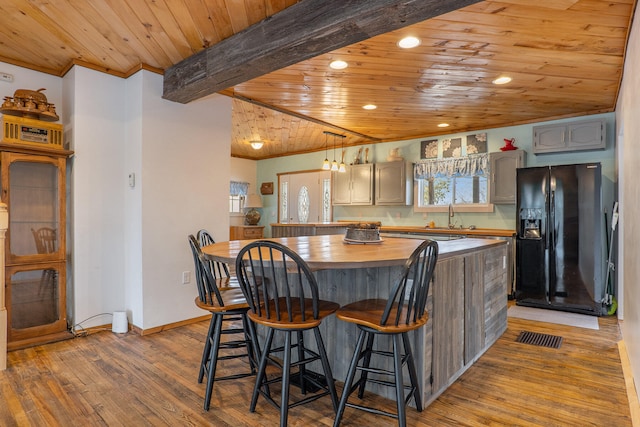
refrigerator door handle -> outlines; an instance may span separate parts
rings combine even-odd
[[[544,248],[546,251],[549,247],[549,230],[550,216],[548,215],[549,211],[549,193],[545,191],[545,209],[547,213],[546,218],[542,219],[544,223],[542,227],[544,231],[544,244],[545,244]]]
[[[548,240],[549,244],[548,247],[555,247],[556,243],[556,231],[555,227],[556,223],[555,218],[555,191],[551,189],[550,194],[549,211],[548,228],[547,226],[548,232]]]

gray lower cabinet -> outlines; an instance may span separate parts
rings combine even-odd
[[[490,168],[491,172],[490,187],[490,203],[497,204],[516,204],[516,169],[521,168],[525,166],[526,152],[522,150],[510,150],[512,151],[496,152],[490,153]]]
[[[540,154],[558,152],[565,152],[585,150],[597,150],[606,148],[606,122],[601,119],[591,120],[577,121],[558,124],[538,126],[533,127],[533,153]]]

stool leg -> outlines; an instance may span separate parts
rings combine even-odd
[[[215,326],[215,316],[212,314],[205,342],[200,369],[198,377],[198,383],[202,383],[204,377],[205,371],[208,371],[207,365],[209,362],[210,351],[211,345],[212,336]]]
[[[297,342],[298,360],[304,360],[305,356],[305,352],[303,331],[297,331]],[[306,364],[301,364],[299,367],[299,378],[301,391],[302,395],[306,395],[307,390],[306,385]]]
[[[360,353],[364,344],[365,332],[364,330],[360,330],[357,342],[351,362],[345,380],[342,394],[334,422],[334,427],[338,427],[339,425],[347,403],[355,374]]]
[[[401,338],[400,334],[393,334],[393,353],[395,377],[396,397],[397,410],[398,422],[400,427],[406,427],[406,422],[405,405],[404,390],[402,370],[402,361]]]
[[[405,356],[410,377],[411,384],[413,388],[414,399],[416,404],[416,408],[418,412],[422,412],[423,409],[422,404],[422,400],[421,396],[420,385],[417,378],[417,373],[415,365],[415,361],[413,357],[408,335],[407,333],[403,333],[402,336],[404,344]]]
[[[291,331],[285,331],[285,343],[283,364],[282,383],[280,410],[280,427],[287,427],[288,412],[289,404],[288,406],[289,392],[290,374],[291,352]]]
[[[338,402],[337,393],[335,388],[335,384],[333,376],[331,369],[322,337],[319,328],[314,328],[314,332],[317,344],[318,350],[321,360],[325,377],[334,409],[336,413],[338,409]]]
[[[255,409],[258,397],[259,390],[261,387],[266,375],[266,367],[269,353],[274,334],[274,329],[268,327],[267,335],[260,360],[258,371],[250,405],[250,412],[255,412]]]
[[[209,360],[208,375],[204,405],[204,410],[209,411],[210,403],[215,376],[219,348],[220,344],[221,332],[223,316],[221,315],[213,315],[215,323],[213,334],[213,342],[211,346]]]
[[[368,376],[368,372],[367,370],[370,366],[371,357],[374,340],[375,335],[371,332],[367,332],[367,343],[365,349],[366,354],[363,362],[362,367],[366,369],[361,372],[360,384],[358,393],[358,397],[362,399],[364,394],[367,380]]]
[[[251,331],[252,325],[245,311],[242,315],[243,330],[246,346],[247,354],[249,361],[251,373],[256,373],[257,361],[258,360],[255,352],[254,339],[255,334]]]

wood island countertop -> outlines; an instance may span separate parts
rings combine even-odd
[[[282,243],[297,252],[308,264],[312,270],[383,267],[401,265],[405,262],[422,241],[421,239],[410,239],[394,237],[384,237],[380,243],[355,244],[345,243],[342,235],[322,235],[318,236],[309,236],[274,238],[266,239]],[[459,239],[439,242],[439,259],[443,259],[506,243],[501,240],[470,238]],[[220,242],[202,248],[204,253],[208,258],[229,263],[235,263],[235,259],[240,250],[253,240],[234,240],[236,241]]]

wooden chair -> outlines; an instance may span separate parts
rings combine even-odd
[[[320,300],[315,277],[304,260],[296,252],[278,243],[259,239],[247,245],[239,253],[236,260],[236,275],[250,307],[248,315],[253,322],[266,328],[266,334],[250,405],[250,411],[254,413],[259,394],[263,395],[266,400],[280,410],[280,426],[287,426],[289,407],[307,403],[329,394],[336,411],[338,402],[334,381],[319,327],[324,318],[334,313],[340,307],[337,303]],[[314,393],[295,402],[289,403],[289,388],[292,376],[291,367],[299,369],[295,376],[303,395]],[[266,379],[266,369],[268,362],[282,368],[282,375],[276,378]],[[281,398],[279,405],[271,396],[269,385],[276,382],[282,382]],[[305,346],[303,331],[313,331],[317,348],[316,352]],[[306,365],[320,359],[324,377],[307,370]],[[275,331],[284,334],[284,345],[272,348]],[[273,353],[283,353],[282,359],[274,358]],[[295,356],[296,360],[292,360],[292,349],[296,349]],[[296,342],[292,344],[292,334]]]
[[[204,404],[204,409],[209,410],[214,381],[244,378],[251,375],[255,375],[256,371],[258,350],[254,327],[247,317],[249,307],[241,289],[237,287],[228,287],[225,279],[215,279],[198,243],[193,234],[188,237],[193,254],[198,295],[195,300],[196,305],[201,309],[209,311],[212,315],[203,353],[198,379],[199,384],[207,374],[207,383]],[[231,359],[248,356],[250,368],[250,372],[245,372],[219,377],[215,376],[218,361]],[[243,338],[222,342],[221,337],[229,334],[242,334]],[[245,353],[231,352],[223,356],[218,355],[220,350],[230,350],[239,348],[247,348]],[[232,325],[224,329],[225,322],[237,322],[242,321],[242,328]]]
[[[34,238],[37,254],[46,254],[55,253],[57,249],[57,243],[56,230],[52,228],[46,227],[42,227],[36,230],[36,229],[31,228],[32,234]]]
[[[56,229],[48,227],[42,227],[38,229],[31,228],[32,235],[33,235],[37,253],[40,254],[54,254],[57,250],[57,238]],[[53,269],[45,269],[42,273],[40,281],[39,293],[40,297],[48,291],[53,293],[56,288],[57,272]]]
[[[346,406],[396,418],[400,426],[406,426],[405,406],[413,396],[418,412],[422,412],[422,400],[408,333],[421,327],[426,324],[428,317],[426,310],[427,297],[438,255],[438,246],[435,241],[425,240],[412,254],[405,264],[402,275],[392,290],[388,299],[372,299],[355,302],[342,307],[337,311],[336,316],[340,320],[356,324],[359,330],[356,346],[347,374],[338,410],[334,423],[334,427],[339,425]],[[397,413],[391,413],[374,408],[348,402],[349,396],[358,388],[358,397],[362,400],[367,381],[382,385],[395,387],[396,397]],[[370,366],[372,355],[379,355],[393,358],[393,373],[383,369],[377,369]],[[392,337],[393,347],[392,352],[373,349],[374,338],[380,335],[386,335]],[[411,386],[404,386],[402,371],[404,364],[408,368]],[[353,385],[356,370],[361,372],[359,380]],[[395,377],[394,382],[383,379],[389,374]],[[369,374],[377,374],[376,378],[369,378]],[[407,387],[410,391],[405,399],[405,392]]]

